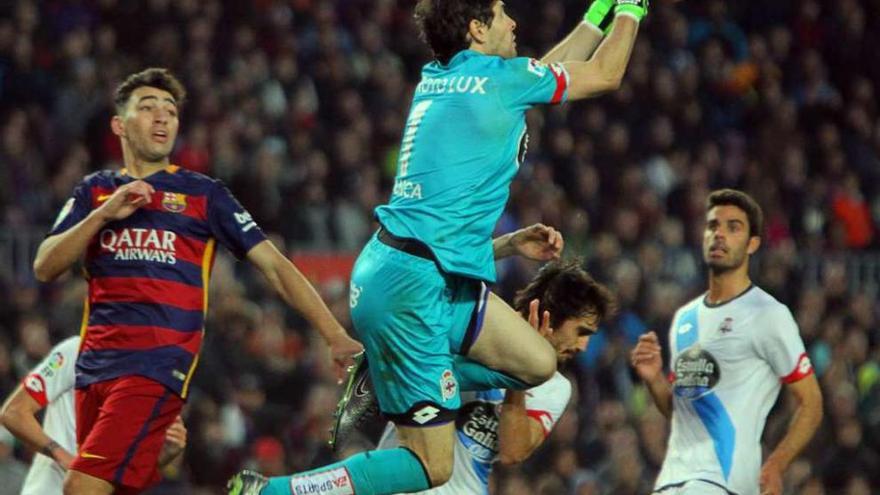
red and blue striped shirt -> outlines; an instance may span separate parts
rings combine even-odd
[[[241,260],[252,247],[266,239],[264,233],[220,181],[173,165],[144,179],[156,189],[151,202],[124,219],[108,223],[90,242],[86,252],[84,269],[89,284],[81,333],[82,341],[76,368],[76,388],[122,376],[139,375],[154,379],[185,398],[202,343],[210,277],[217,241]],[[49,235],[59,234],[76,225],[107,200],[119,186],[137,180],[122,172],[101,171],[87,176],[76,189],[56,221]]]

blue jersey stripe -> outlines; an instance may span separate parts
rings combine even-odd
[[[735,437],[736,431],[731,418],[726,409],[716,394],[713,392],[691,402],[698,415],[712,438],[716,455],[721,466],[725,480],[729,480],[735,447]]]
[[[158,326],[184,332],[202,331],[204,320],[204,315],[202,311],[189,311],[165,305],[145,303],[119,302],[108,302],[106,303],[97,303],[92,306],[89,321],[89,325],[125,325]]]
[[[735,442],[735,428],[731,419],[723,404],[714,392],[712,392],[691,402],[701,421],[712,439],[717,457],[721,466],[725,480],[728,479],[732,465]],[[698,310],[700,304],[694,304],[682,313],[672,330],[675,334],[676,348],[679,353],[686,350],[697,343],[699,339]]]
[[[174,265],[166,265],[159,263],[134,262],[129,260],[115,260],[108,254],[99,258],[94,258],[88,263],[87,270],[92,278],[111,277],[126,277],[149,278],[181,283],[195,287],[202,287],[203,280],[202,267],[192,263],[178,259]]]
[[[685,350],[697,342],[699,337],[699,330],[697,314],[698,305],[694,305],[683,312],[671,331],[675,332],[676,346],[677,351],[680,352]]]

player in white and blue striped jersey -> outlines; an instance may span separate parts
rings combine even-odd
[[[668,449],[653,492],[665,495],[782,495],[784,471],[812,437],[822,418],[821,393],[796,323],[787,307],[751,282],[748,271],[750,257],[759,249],[763,214],[756,202],[743,192],[727,189],[709,194],[702,253],[709,270],[709,287],[706,293],[684,305],[676,312],[669,331],[671,369],[667,381],[662,372],[662,360],[657,335],[651,332],[642,336],[632,354],[632,363],[640,377],[645,381],[657,406],[672,422]],[[760,441],[768,413],[775,402],[783,384],[792,392],[799,406],[785,436],[762,464]]]

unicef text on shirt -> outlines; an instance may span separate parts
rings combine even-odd
[[[426,94],[486,94],[485,86],[489,80],[489,77],[467,76],[451,76],[453,77],[435,78],[424,78],[417,87],[416,92],[417,95]]]
[[[392,193],[395,196],[399,196],[408,199],[423,199],[422,191],[422,187],[420,183],[415,182],[403,179],[397,179],[395,182]]]

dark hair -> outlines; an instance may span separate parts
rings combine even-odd
[[[545,310],[550,312],[551,326],[556,327],[566,320],[595,314],[600,320],[613,316],[616,311],[616,298],[608,288],[594,280],[582,267],[582,260],[575,259],[567,261],[556,261],[545,265],[527,286],[516,294],[514,301],[514,308],[525,317],[529,317],[529,303],[536,298],[540,301],[539,314],[543,314]]]
[[[706,206],[706,212],[717,206],[728,205],[735,206],[745,212],[748,220],[750,237],[761,237],[763,230],[763,213],[761,208],[753,198],[744,192],[732,189],[721,189],[711,192],[707,199]]]
[[[428,44],[437,60],[445,64],[458,52],[468,48],[470,44],[468,33],[471,20],[477,20],[489,26],[495,17],[492,8],[498,0],[419,0],[414,13],[415,20],[420,29],[420,37]]]
[[[116,107],[117,113],[121,114],[132,93],[137,89],[141,87],[153,87],[166,91],[171,94],[180,109],[186,97],[186,90],[178,79],[167,68],[157,68],[153,67],[130,75],[116,88],[114,95],[114,103]]]

